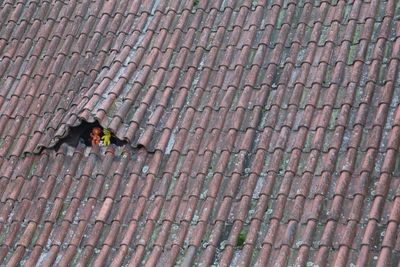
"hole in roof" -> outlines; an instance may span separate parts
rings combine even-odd
[[[136,147],[137,149],[146,148],[143,144],[138,144]]]
[[[113,144],[117,146],[122,146],[128,142],[118,139],[110,130],[104,128],[96,121],[92,123],[84,121],[76,127],[70,127],[68,135],[60,139],[54,147],[56,152],[62,144],[65,143],[70,146],[76,147],[81,143],[87,146],[93,146],[97,145],[102,146],[107,146]]]

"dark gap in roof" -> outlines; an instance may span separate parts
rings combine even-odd
[[[111,144],[118,145],[116,146],[121,146],[127,143],[127,142],[119,139],[111,132],[104,128],[96,121],[92,123],[84,121],[76,127],[70,127],[68,135],[58,141],[54,148],[57,151],[63,143],[73,147],[77,147],[79,143],[83,143],[87,146],[100,145],[107,146]],[[110,143],[107,143],[107,138]]]
[[[146,148],[143,144],[139,144],[135,147],[138,149],[145,148],[146,150]],[[151,153],[150,150],[149,152]]]

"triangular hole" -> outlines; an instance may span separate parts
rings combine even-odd
[[[68,134],[63,138],[61,138],[53,148],[57,151],[62,144],[65,143],[70,146],[77,147],[80,142],[87,146],[102,145],[102,138],[105,134],[105,129],[96,121],[92,123],[87,122],[82,120],[81,124],[75,127],[70,127]],[[122,146],[128,142],[118,139],[113,133],[110,132],[110,144],[113,144],[117,146]]]

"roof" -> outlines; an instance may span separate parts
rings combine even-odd
[[[400,136],[400,78],[398,74],[400,57],[400,3],[394,0],[349,1],[271,0],[159,1],[155,0],[37,1],[1,0],[0,22],[0,264],[10,266],[20,265],[169,266],[249,266],[326,266],[395,266],[400,260],[400,165],[398,153]],[[98,123],[126,143],[122,146],[87,146],[83,142],[73,147],[62,141],[85,122]]]

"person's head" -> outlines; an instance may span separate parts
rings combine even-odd
[[[92,133],[95,135],[100,135],[102,131],[101,130],[99,127],[95,127],[92,129]]]

